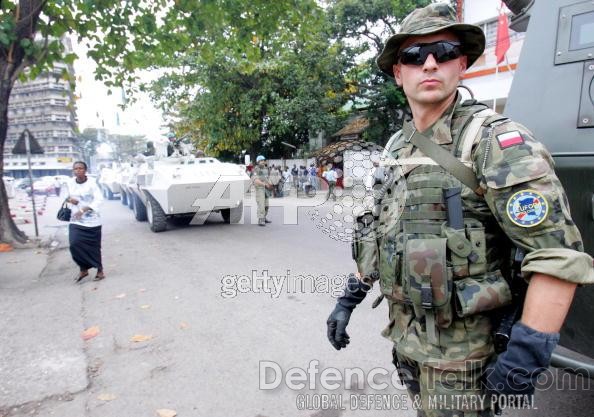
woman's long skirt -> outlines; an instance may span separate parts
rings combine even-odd
[[[95,268],[102,272],[101,251],[101,234],[102,226],[90,227],[86,227],[74,224],[69,224],[69,233],[70,251],[73,259],[80,268],[81,271]]]

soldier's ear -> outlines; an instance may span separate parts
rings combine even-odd
[[[463,55],[462,55],[459,60],[460,68],[460,74],[461,76],[466,72],[467,68],[468,59],[467,56]]]
[[[402,86],[402,81],[400,68],[400,64],[397,63],[392,65],[392,67],[395,80],[397,85],[400,87]]]

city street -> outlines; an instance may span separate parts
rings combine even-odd
[[[18,250],[0,254],[0,314],[2,339],[0,345],[0,416],[120,417],[163,416],[197,417],[358,416],[413,416],[417,415],[393,372],[390,342],[379,334],[387,323],[387,302],[372,310],[378,287],[354,312],[348,329],[352,340],[347,350],[335,351],[327,341],[325,324],[346,273],[354,271],[350,245],[321,232],[318,220],[333,206],[328,202],[290,197],[270,201],[286,207],[272,207],[269,217],[273,222],[263,228],[251,223],[251,200],[245,206],[245,224],[226,225],[219,214],[212,214],[204,225],[171,225],[165,233],[151,233],[147,224],[135,221],[131,210],[116,200],[103,202],[103,259],[107,279],[94,283],[92,274],[78,285],[72,281],[77,271],[67,248],[67,226],[53,219],[53,211],[48,211],[41,231],[54,234],[54,248]],[[549,416],[587,416],[594,405],[591,388],[584,390],[560,392],[553,389],[536,396],[535,409],[506,415]],[[357,377],[347,377],[350,370],[364,374],[363,386],[357,387]],[[52,208],[59,205],[58,197],[47,197]],[[297,224],[289,219],[298,209]]]

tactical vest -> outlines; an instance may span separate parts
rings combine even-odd
[[[255,168],[254,166],[254,174],[253,172],[254,177],[259,179],[264,182],[267,183],[269,182],[269,171],[268,167],[264,166],[265,167],[261,167],[257,164]],[[256,188],[265,188],[263,187],[265,186],[261,185],[254,184]]]
[[[502,252],[502,235],[483,198],[464,185],[456,177],[427,157],[403,159],[398,155],[410,153],[413,145],[399,132],[385,148],[400,165],[406,184],[406,197],[397,189],[400,179],[388,190],[381,203],[377,219],[380,285],[382,293],[392,302],[408,305],[414,312],[415,318],[426,325],[428,343],[437,344],[439,329],[449,328],[454,320],[501,307],[511,302],[511,291],[500,269]],[[470,103],[456,108],[453,117],[461,128],[452,134],[453,142],[450,146],[450,152],[468,166],[472,166],[471,155],[472,145],[480,134],[505,119],[483,106]],[[457,230],[449,226],[443,190],[461,187],[463,202],[463,227]],[[392,166],[394,175],[399,175]]]

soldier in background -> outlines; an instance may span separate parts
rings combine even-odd
[[[145,156],[154,156],[156,152],[156,150],[153,142],[151,141],[147,141],[146,146],[146,151],[142,153]]]
[[[256,159],[256,165],[254,168],[252,175],[253,183],[255,187],[256,194],[258,221],[259,226],[265,226],[266,223],[272,223],[266,217],[268,212],[269,204],[268,200],[269,198],[269,191],[273,187],[269,180],[269,171],[266,165],[266,158],[262,155],[258,155]]]
[[[359,277],[352,275],[327,322],[329,342],[338,350],[347,346],[349,339],[346,328],[352,312],[377,280],[388,303],[390,323],[382,334],[394,342],[393,360],[410,394],[422,401],[418,416],[492,416],[490,395],[532,396],[537,376],[548,366],[577,285],[594,282],[593,258],[583,252],[582,237],[572,221],[566,195],[555,173],[551,156],[526,128],[472,100],[463,102],[456,88],[464,72],[484,51],[485,37],[479,26],[456,23],[454,11],[448,4],[433,4],[412,13],[403,20],[400,33],[390,37],[376,63],[403,89],[414,117],[388,141],[382,163],[392,181],[379,210],[361,217],[353,249]],[[513,302],[524,304],[520,319],[512,327],[507,344],[499,355],[494,355],[493,320],[503,307]],[[513,301],[509,283],[528,281],[525,298]],[[406,181],[408,191],[404,202],[393,198],[401,181]],[[510,272],[511,261],[515,259],[517,276]]]

